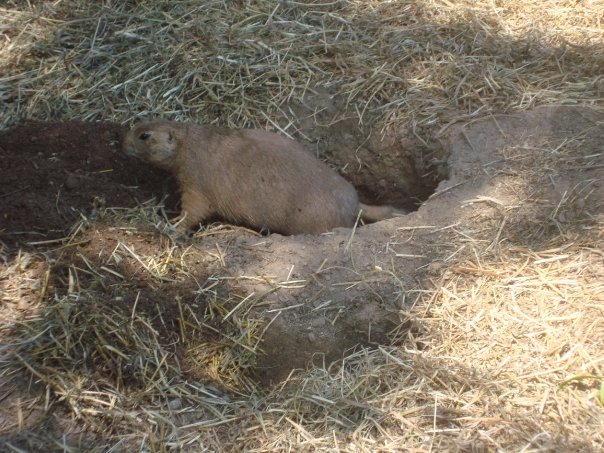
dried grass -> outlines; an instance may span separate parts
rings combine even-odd
[[[0,74],[0,96],[5,102],[1,126],[13,124],[21,117],[44,119],[72,118],[126,122],[137,117],[156,115],[241,127],[254,125],[293,134],[298,120],[290,107],[302,101],[306,93],[321,91],[337,98],[347,107],[341,114],[357,117],[360,123],[372,122],[377,115],[391,124],[431,125],[455,120],[461,114],[468,118],[494,111],[523,109],[546,103],[597,103],[602,101],[602,5],[595,1],[571,7],[569,2],[553,0],[537,5],[508,2],[500,7],[489,1],[465,2],[422,1],[401,3],[376,1],[294,2],[193,2],[108,2],[104,4],[74,1],[2,8],[4,40],[0,47],[4,70]]]
[[[417,298],[406,314],[420,330],[401,330],[403,345],[357,351],[329,370],[317,369],[297,374],[270,392],[258,388],[242,370],[253,366],[262,327],[246,317],[249,298],[224,298],[212,290],[212,280],[200,284],[198,296],[211,301],[202,318],[179,303],[179,332],[167,339],[154,327],[163,322],[138,311],[124,312],[118,303],[100,298],[91,281],[100,285],[109,268],[101,262],[66,269],[64,293],[47,291],[49,263],[44,256],[0,252],[1,318],[0,378],[7,394],[26,373],[45,390],[31,401],[15,404],[19,411],[32,407],[64,408],[65,432],[57,434],[19,422],[17,429],[40,451],[304,451],[599,451],[604,445],[603,407],[598,401],[604,357],[604,218],[560,218],[560,205],[549,205],[527,189],[526,206],[505,207],[497,222],[476,224],[475,230],[446,229],[450,244],[464,244],[445,258],[439,278],[427,289],[416,289]],[[529,108],[543,103],[602,104],[604,55],[602,2],[549,0],[545,2],[439,1],[228,2],[216,1],[92,2],[73,0],[58,2],[4,2],[0,9],[0,70],[1,128],[25,118],[128,121],[151,114],[235,126],[258,126],[296,135],[295,105],[309,92],[326,92],[343,102],[342,113],[365,123],[379,118],[382,124],[438,127],[489,113]],[[117,249],[115,259],[129,259],[153,279],[187,278],[188,270],[170,242],[154,256],[142,256],[132,249]],[[542,176],[535,169],[556,165],[561,171],[591,166],[595,161],[543,145],[521,171],[532,184]],[[103,211],[103,215],[131,217],[165,232],[167,228],[154,203],[135,212]],[[574,205],[591,189],[589,181],[565,195],[562,202]],[[222,322],[218,342],[200,342],[201,332],[212,332],[214,322]],[[550,211],[548,225],[531,223],[531,211],[538,208]],[[85,220],[57,248],[76,244]],[[178,360],[177,346],[188,350],[186,362]],[[9,439],[6,448],[19,452],[19,440]],[[508,157],[522,159],[522,150],[510,148]],[[189,373],[196,367],[207,371],[196,379]],[[219,226],[201,235],[225,234]],[[569,378],[594,375],[558,386]]]

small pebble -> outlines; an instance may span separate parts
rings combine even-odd
[[[326,318],[320,317],[318,318],[316,318],[311,321],[311,326],[316,328],[324,326],[326,322],[325,319]]]
[[[69,174],[71,175],[68,175],[65,181],[65,187],[70,190],[76,189],[78,187],[79,183],[78,179],[75,175]]]

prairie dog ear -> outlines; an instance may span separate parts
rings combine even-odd
[[[174,141],[174,130],[172,129],[171,128],[168,132],[168,140],[167,140],[169,144],[172,144]]]

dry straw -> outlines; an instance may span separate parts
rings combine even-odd
[[[345,103],[347,115],[358,116],[361,123],[374,122],[376,114],[394,125],[411,121],[420,126],[449,120],[461,111],[470,117],[480,113],[525,108],[549,102],[596,103],[602,99],[602,4],[586,1],[582,7],[561,0],[522,5],[518,3],[418,1],[414,2],[346,1],[312,2],[269,1],[239,2],[88,2],[71,0],[25,6],[20,2],[0,8],[4,40],[0,45],[0,97],[5,101],[1,125],[13,124],[21,117],[127,121],[140,116],[161,116],[217,122],[231,126],[259,126],[294,134],[297,120],[290,107],[313,91],[324,90]]]
[[[201,313],[176,301],[177,331],[160,331],[166,320],[153,318],[139,300],[129,312],[100,290],[111,280],[116,298],[124,280],[102,261],[81,260],[64,268],[53,292],[48,290],[48,276],[57,253],[68,253],[86,232],[87,219],[74,227],[73,234],[54,245],[55,255],[11,254],[0,248],[0,378],[6,403],[19,415],[14,425],[1,427],[7,451],[19,451],[23,444],[39,451],[386,451],[598,451],[604,447],[604,410],[598,399],[604,354],[604,229],[601,216],[560,219],[561,205],[549,205],[535,192],[527,193],[524,206],[501,206],[502,218],[463,229],[454,226],[439,234],[456,248],[447,252],[432,283],[409,293],[417,296],[403,316],[415,328],[398,330],[402,344],[358,351],[331,368],[299,373],[271,391],[259,388],[245,371],[253,366],[263,328],[245,315],[256,296],[219,294],[212,278],[195,284],[197,297],[209,302]],[[354,117],[361,123],[438,129],[459,120],[553,103],[602,105],[604,87],[603,3],[550,0],[544,2],[435,0],[402,2],[370,1],[82,1],[32,2],[4,1],[0,6],[0,128],[27,118],[130,121],[139,117],[155,116],[267,128],[295,136],[298,122],[295,107],[308,93],[328,93],[342,104],[341,116]],[[109,259],[127,260],[152,282],[188,278],[183,251],[168,240],[155,254],[143,255],[124,244]],[[574,169],[590,164],[575,157],[572,144],[561,149],[545,146],[517,170],[529,181],[540,181],[542,168]],[[131,218],[163,231],[166,226],[153,203],[134,212],[102,211],[109,218],[127,222]],[[26,421],[38,409],[55,415],[57,433]],[[595,184],[588,182],[567,192],[560,203],[576,206]],[[42,392],[14,401],[9,396],[29,383]],[[549,209],[546,224],[533,223],[535,209]],[[227,234],[221,226],[200,233],[205,236]],[[510,158],[522,159],[519,150],[508,150]],[[222,253],[218,249],[213,257],[220,265]]]

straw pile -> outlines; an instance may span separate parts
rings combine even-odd
[[[332,369],[300,372],[272,390],[261,389],[242,371],[252,366],[261,333],[259,326],[244,316],[247,301],[213,292],[211,279],[199,283],[199,295],[211,303],[201,317],[177,301],[165,318],[152,315],[153,299],[145,309],[126,312],[115,303],[125,279],[108,271],[103,262],[63,262],[62,257],[86,234],[87,218],[52,253],[36,255],[0,250],[0,380],[4,397],[32,383],[32,396],[4,402],[18,415],[16,423],[1,425],[7,451],[242,451],[597,451],[604,447],[604,410],[602,403],[604,332],[604,222],[601,215],[560,222],[559,206],[548,207],[537,191],[526,190],[525,206],[509,210],[496,222],[482,219],[466,231],[449,230],[447,240],[458,247],[445,264],[435,264],[430,282],[409,293],[417,296],[403,316],[415,327],[400,330],[395,345],[357,351]],[[159,116],[240,127],[255,126],[297,135],[295,108],[310,93],[327,92],[344,105],[340,115],[387,127],[411,126],[426,134],[461,119],[555,103],[602,105],[604,90],[604,5],[596,1],[549,0],[541,2],[437,0],[402,2],[362,1],[84,1],[39,2],[5,1],[0,6],[0,128],[26,118],[130,121],[138,117]],[[130,260],[153,281],[184,280],[189,274],[182,251],[167,243],[151,254],[117,249],[115,259]],[[520,168],[526,181],[539,182],[544,168],[577,169],[574,147],[543,148]],[[113,223],[134,217],[152,230],[165,225],[152,205],[133,212],[102,211]],[[531,223],[535,209],[550,209],[547,225]],[[579,186],[562,200],[574,206],[585,194]],[[228,319],[220,334],[212,330],[217,318]],[[217,227],[202,234],[232,234]],[[516,231],[503,228],[507,223],[523,226]],[[207,370],[199,377],[190,370],[195,367]],[[161,330],[172,321],[181,328]]]

